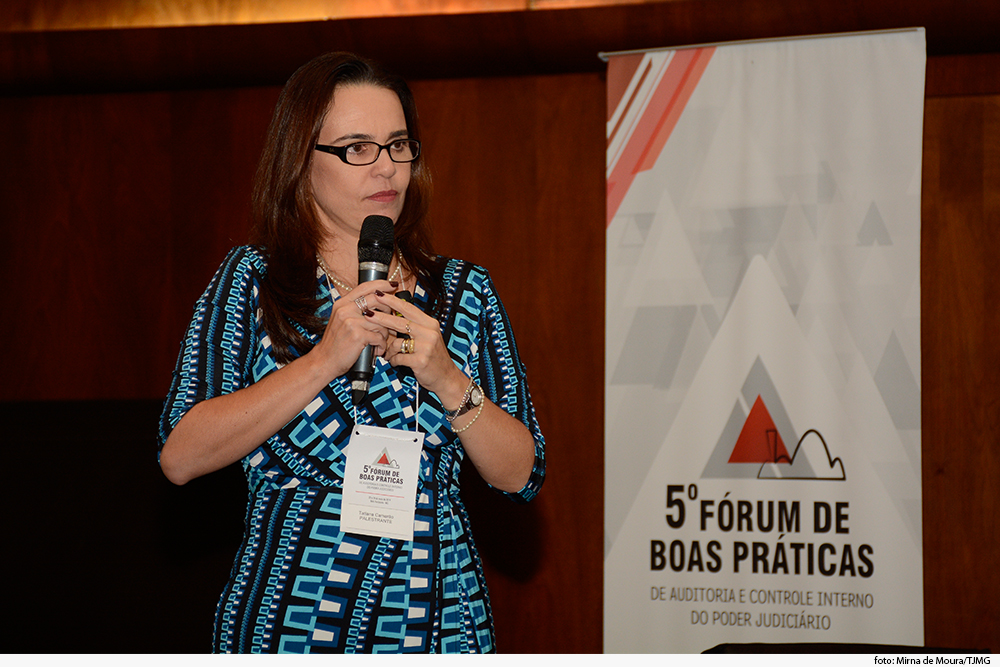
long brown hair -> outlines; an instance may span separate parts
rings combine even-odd
[[[324,232],[315,210],[309,173],[318,136],[338,85],[372,85],[393,91],[400,100],[410,138],[420,140],[416,106],[408,85],[399,77],[386,72],[373,62],[349,53],[330,53],[317,57],[300,68],[288,79],[277,104],[254,181],[250,242],[263,248],[269,266],[261,287],[260,299],[264,327],[271,340],[276,359],[285,364],[312,346],[293,324],[297,323],[314,335],[323,331],[326,323],[315,314],[320,305],[316,292],[317,253]],[[396,246],[402,255],[405,269],[424,278],[422,284],[429,290],[432,305],[437,303],[443,267],[434,253],[426,220],[431,181],[422,157],[412,164],[411,176],[402,211],[394,227]]]

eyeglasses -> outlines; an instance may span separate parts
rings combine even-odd
[[[391,161],[398,163],[408,163],[416,160],[420,153],[420,142],[412,139],[401,139],[386,145],[381,145],[375,142],[358,142],[342,146],[338,146],[315,144],[315,150],[338,156],[345,163],[356,166],[363,166],[375,163],[380,156],[383,149],[387,151]]]

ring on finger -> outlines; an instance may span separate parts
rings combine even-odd
[[[408,335],[412,336],[412,333],[411,328],[409,323],[407,323],[406,322],[405,327],[407,334]]]
[[[365,296],[362,296],[356,299],[355,298],[355,303],[359,309],[363,315],[368,309],[368,308]]]
[[[415,339],[409,338],[403,340],[401,344],[400,352],[404,354],[413,354],[415,345],[413,340]]]

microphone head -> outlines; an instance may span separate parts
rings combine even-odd
[[[364,219],[360,233],[358,245],[358,253],[359,263],[373,262],[381,264],[390,265],[394,251],[394,228],[392,220],[386,216],[376,215],[370,215]]]

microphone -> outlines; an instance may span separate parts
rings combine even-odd
[[[358,284],[375,280],[382,280],[387,277],[394,250],[394,229],[392,219],[378,215],[370,215],[364,219],[360,233],[358,245],[359,273]],[[359,404],[365,397],[369,389],[374,369],[374,351],[371,345],[367,345],[348,374],[352,389],[352,399],[355,405]]]

